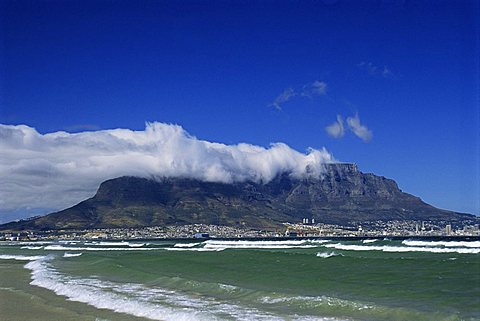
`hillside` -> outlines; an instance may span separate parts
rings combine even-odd
[[[95,196],[67,209],[35,219],[4,224],[0,229],[30,229],[37,230],[156,226],[199,223],[268,229],[280,226],[282,222],[301,222],[303,218],[313,218],[318,222],[346,225],[358,222],[381,220],[410,220],[459,221],[473,219],[474,215],[458,213],[439,209],[425,203],[419,198],[401,191],[393,180],[372,174],[361,173],[354,164],[328,164],[322,177],[303,179],[294,179],[285,174],[265,184],[248,182],[230,184],[207,182],[183,178],[173,178],[151,179],[132,177],[122,177],[105,181],[100,186]]]

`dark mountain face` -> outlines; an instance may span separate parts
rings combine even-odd
[[[122,177],[106,181],[101,184],[95,196],[72,207],[34,220],[4,224],[0,229],[69,229],[156,226],[199,223],[268,229],[278,227],[284,222],[300,223],[303,218],[314,218],[316,222],[320,222],[344,225],[367,221],[382,220],[407,220],[460,221],[474,218],[473,215],[457,213],[435,208],[423,202],[419,198],[402,192],[393,180],[371,174],[362,173],[352,164],[328,164],[324,175],[318,178],[294,179],[285,174],[265,184],[247,182],[230,184],[207,182],[181,178],[166,178],[154,180],[134,177]]]

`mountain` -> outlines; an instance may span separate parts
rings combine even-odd
[[[315,178],[296,179],[284,174],[265,184],[250,182],[244,182],[232,184],[209,182],[183,178],[174,178],[150,179],[134,177],[122,177],[105,181],[100,186],[95,196],[67,209],[34,219],[8,223],[0,226],[0,230],[11,229],[19,230],[26,229],[41,230],[156,226],[200,223],[233,226],[240,226],[267,229],[279,227],[282,222],[301,222],[303,218],[313,218],[318,222],[346,225],[378,220],[420,220],[457,222],[477,219],[472,215],[438,209],[425,203],[419,198],[403,192],[398,187],[394,180],[368,173],[361,173],[354,164],[327,164],[323,176]]]

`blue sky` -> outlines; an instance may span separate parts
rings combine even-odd
[[[11,125],[25,124],[45,133],[63,130],[73,132],[120,128],[144,130],[146,120],[177,124],[199,139],[228,144],[244,142],[267,147],[273,142],[283,142],[302,153],[310,147],[318,149],[325,147],[340,161],[357,163],[361,170],[395,179],[401,188],[440,208],[480,214],[479,129],[479,6],[477,1],[330,1],[3,1],[0,6],[0,123]],[[333,137],[324,129],[336,121],[337,115],[341,116],[344,128],[342,137]],[[371,135],[370,140],[356,134],[346,119],[357,119]],[[324,86],[316,92],[314,83]]]

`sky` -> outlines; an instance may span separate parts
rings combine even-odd
[[[173,173],[172,168],[181,168],[181,174],[212,171],[220,181],[242,177],[265,179],[279,171],[333,160],[356,163],[360,170],[394,179],[402,190],[420,197],[436,207],[480,215],[480,109],[479,104],[480,6],[478,1],[347,1],[343,0],[289,1],[4,1],[0,5],[0,222],[40,214],[70,206],[94,194],[101,180],[110,176],[140,173],[143,165],[158,174]],[[183,164],[165,163],[167,157],[181,157]],[[208,178],[212,176],[197,173],[197,177]]]

